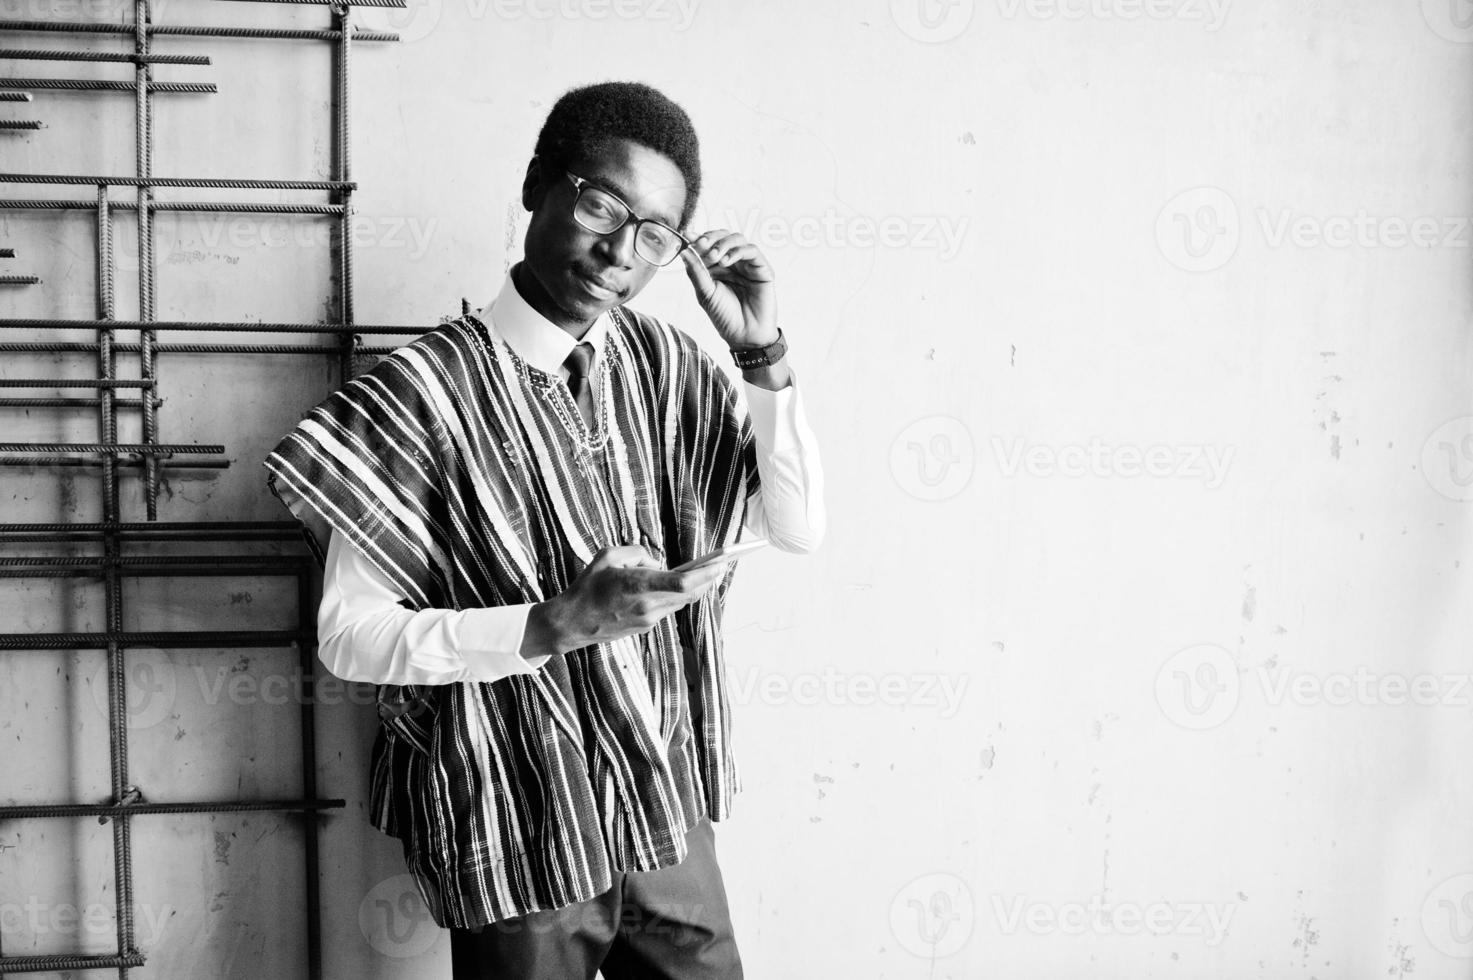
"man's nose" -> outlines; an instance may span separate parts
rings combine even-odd
[[[632,267],[635,255],[634,246],[636,231],[636,222],[630,220],[614,231],[602,237],[595,248],[608,264],[627,268]]]

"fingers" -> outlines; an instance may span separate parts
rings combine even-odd
[[[691,248],[681,252],[688,276],[696,291],[698,299],[705,301],[715,292],[715,284],[701,257]]]

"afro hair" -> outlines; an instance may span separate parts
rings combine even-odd
[[[693,214],[701,184],[698,139],[688,114],[677,104],[649,85],[635,82],[606,82],[572,89],[560,97],[551,110],[540,131],[534,151],[551,175],[565,171],[576,163],[596,157],[609,142],[622,139],[636,142],[669,158],[683,174],[687,196],[680,219],[681,231],[687,226]]]

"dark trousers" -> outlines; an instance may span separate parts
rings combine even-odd
[[[451,928],[453,980],[592,980],[599,971],[605,980],[742,980],[743,973],[732,930],[724,886],[716,859],[712,822],[704,818],[687,834],[688,854],[678,866],[649,872],[614,873],[614,887],[597,897],[556,910],[536,913],[487,925],[478,932]]]

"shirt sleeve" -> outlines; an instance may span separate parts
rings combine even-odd
[[[753,536],[764,537],[781,550],[796,553],[810,553],[817,549],[825,533],[826,519],[823,498],[823,474],[816,441],[804,414],[800,387],[795,372],[790,385],[775,392],[747,382],[745,387],[755,446],[760,488],[750,496],[744,526]]]
[[[318,612],[319,659],[332,674],[345,680],[383,684],[437,685],[469,681],[491,682],[516,673],[534,673],[552,654],[523,658],[521,648],[531,604],[454,611],[441,609],[411,610],[399,605],[404,596],[394,588],[391,580],[336,531],[331,532],[326,560],[322,600]]]

